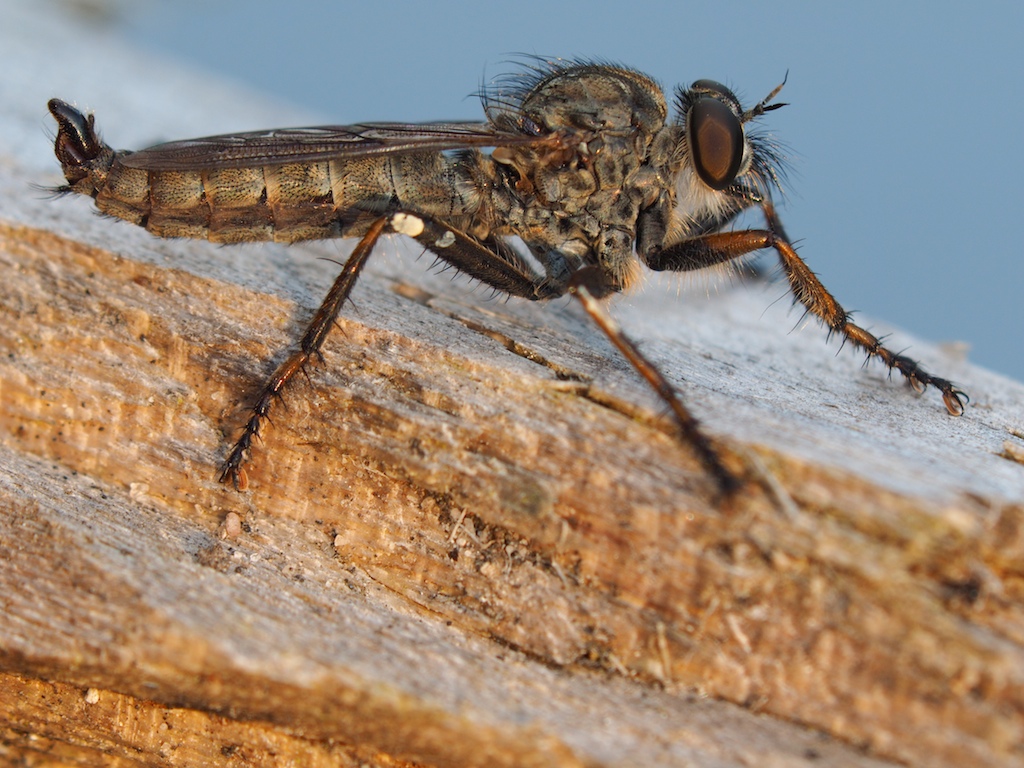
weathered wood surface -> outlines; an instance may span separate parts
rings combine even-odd
[[[258,104],[229,105],[230,93],[101,41],[116,89],[67,65],[101,43],[85,32],[27,16],[1,33],[4,53],[34,75],[13,85],[2,122],[9,149],[0,168],[0,558],[0,756],[71,763],[111,758],[125,765],[276,764],[597,765],[877,765],[883,758],[928,765],[1017,765],[1024,757],[1024,466],[1013,458],[1024,445],[1024,388],[916,342],[912,353],[962,384],[974,399],[962,419],[948,418],[934,392],[919,398],[845,351],[837,356],[813,325],[795,332],[779,286],[724,287],[713,299],[660,286],[616,302],[615,312],[686,394],[750,487],[738,501],[718,508],[693,457],[661,430],[658,403],[573,306],[504,303],[390,252],[373,264],[326,350],[326,363],[292,391],[257,453],[251,490],[241,495],[214,482],[215,467],[239,425],[243,404],[298,332],[333,276],[337,245],[237,248],[155,240],[140,230],[92,217],[85,199],[49,201],[27,187],[60,181],[40,127],[46,98],[57,95],[97,109],[99,126],[116,146],[283,121]],[[234,117],[234,125],[201,123],[210,104]],[[65,61],[43,58],[30,41],[44,37]],[[172,85],[151,106],[154,80]]]

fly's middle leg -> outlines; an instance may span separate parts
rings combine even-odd
[[[647,382],[670,409],[681,440],[693,450],[704,467],[716,484],[720,496],[727,497],[740,489],[742,483],[722,462],[713,445],[675,389],[656,366],[647,358],[607,312],[599,301],[607,292],[603,275],[597,268],[589,267],[577,271],[570,280],[569,292],[579,300],[587,313],[633,367]]]

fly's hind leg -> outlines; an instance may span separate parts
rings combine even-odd
[[[241,435],[222,466],[219,478],[221,482],[231,481],[237,489],[244,490],[249,483],[244,466],[250,459],[253,440],[259,437],[274,403],[291,380],[315,357],[319,357],[322,346],[343,305],[349,296],[361,271],[381,236],[389,232],[406,235],[416,240],[447,263],[501,291],[526,298],[540,298],[543,294],[543,279],[514,253],[496,242],[489,248],[468,236],[429,217],[414,213],[399,211],[375,220],[354,249],[336,280],[305,331],[297,349],[275,370],[258,395]]]
[[[240,436],[222,467],[219,479],[221,483],[231,480],[236,489],[243,490],[248,486],[248,480],[244,465],[250,457],[253,439],[259,437],[263,424],[268,418],[273,403],[285,387],[298,372],[302,371],[314,356],[319,356],[322,345],[343,304],[350,294],[358,276],[388,223],[386,217],[374,221],[366,235],[359,241],[306,330],[297,349],[278,367],[264,386],[251,409],[251,414]]]

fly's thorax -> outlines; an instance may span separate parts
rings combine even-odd
[[[525,146],[500,148],[493,153],[494,161],[512,166],[519,175],[518,188],[525,194],[535,194],[538,202],[570,213],[583,207],[591,195],[601,190],[619,190],[631,169],[645,161],[653,138],[664,128],[668,107],[660,87],[648,77],[632,70],[604,65],[565,66],[561,63],[551,63],[550,69],[525,86],[511,100],[516,105],[503,114],[492,115],[493,120],[534,131],[540,135],[561,134],[567,138],[560,146]]]
[[[551,131],[605,131],[620,133],[636,130],[652,135],[660,129],[667,117],[667,107],[664,95],[657,83],[641,73],[623,68],[599,65],[555,69],[549,76],[541,78],[523,98],[520,109],[531,121]]]
[[[640,210],[668,197],[664,173],[651,167],[648,161],[651,137],[634,130],[618,135],[608,132],[594,134],[572,154],[556,158],[542,155],[533,150],[508,152],[501,158],[509,168],[506,194],[497,191],[491,196],[497,201],[507,198],[520,203],[505,206],[504,220],[511,234],[518,235],[537,258],[543,263],[551,281],[561,285],[573,271],[584,265],[599,266],[605,274],[609,290],[619,290],[632,282],[637,273],[634,244]]]
[[[672,156],[671,144],[659,138],[664,132],[667,115],[666,99],[658,84],[646,76],[632,70],[604,65],[568,66],[556,63],[521,90],[514,114],[519,125],[532,127],[541,134],[556,133],[568,137],[560,147],[507,147],[493,153],[494,160],[507,165],[518,175],[514,190],[527,202],[522,231],[517,232],[552,272],[561,261],[601,266],[617,286],[626,281],[632,260],[637,218],[640,209],[662,198],[661,171],[652,172],[649,166],[656,150],[658,163],[665,163]]]

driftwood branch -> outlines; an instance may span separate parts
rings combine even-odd
[[[228,249],[155,240],[140,230],[92,217],[86,199],[42,200],[27,186],[60,181],[38,126],[46,99],[75,92],[38,92],[4,116],[6,136],[35,136],[0,167],[0,456],[0,756],[11,763],[45,752],[56,763],[394,765],[881,765],[886,759],[930,765],[1016,765],[1024,752],[1024,617],[1020,590],[1024,552],[1024,388],[915,343],[914,356],[960,383],[974,398],[963,419],[949,418],[934,392],[918,397],[846,352],[834,355],[819,328],[794,331],[778,286],[733,286],[711,300],[658,287],[617,302],[612,310],[682,390],[748,488],[738,500],[718,506],[695,458],[668,434],[656,399],[572,306],[502,303],[392,251],[374,262],[309,381],[294,388],[257,451],[249,492],[237,493],[213,480],[248,399],[288,348],[333,276],[336,245]],[[107,42],[105,61],[135,97],[133,135],[161,135],[163,114],[140,107],[153,84],[124,83],[134,55]],[[95,89],[83,94],[114,145],[125,102]],[[54,24],[44,34],[72,62],[93,42]],[[229,95],[207,82],[189,84],[188,93],[224,106]],[[37,77],[50,88],[49,68],[70,70],[39,58]]]

